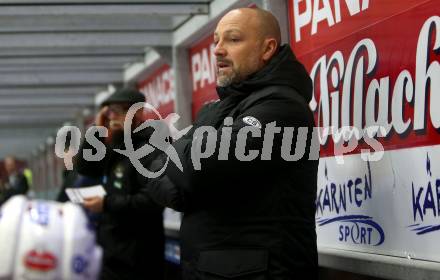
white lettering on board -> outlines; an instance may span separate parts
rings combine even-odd
[[[295,41],[297,42],[301,41],[301,30],[309,25],[310,35],[316,34],[318,30],[318,24],[325,21],[329,27],[331,27],[338,23],[342,22],[343,18],[341,16],[341,2],[345,3],[345,8],[347,9],[350,16],[356,15],[369,8],[369,0],[293,0],[293,10],[295,30]],[[303,2],[304,10],[300,11],[300,3]]]

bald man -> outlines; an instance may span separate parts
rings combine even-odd
[[[317,259],[315,221],[315,202],[318,158],[309,161],[310,148],[314,123],[313,115],[308,106],[312,96],[312,83],[305,69],[296,59],[288,45],[280,46],[280,30],[276,18],[268,12],[260,9],[245,8],[230,11],[220,20],[214,33],[215,53],[217,64],[217,91],[220,101],[206,105],[200,111],[192,129],[188,133],[173,144],[182,162],[183,172],[171,163],[163,175],[150,183],[148,189],[152,198],[162,205],[184,212],[180,234],[183,278],[187,280],[194,279],[317,279]],[[293,159],[299,127],[308,128],[304,137],[303,157],[298,160]]]

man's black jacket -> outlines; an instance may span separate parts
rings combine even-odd
[[[145,184],[140,183],[145,181],[132,165],[129,158],[114,151],[114,149],[125,149],[123,144],[107,147],[105,158],[98,162],[84,160],[81,152],[85,149],[97,150],[85,141],[80,150],[76,162],[77,171],[86,176],[103,178],[104,186],[107,194],[104,199],[104,210],[98,223],[98,241],[103,248],[104,252],[103,266],[101,279],[125,279],[129,280],[136,279],[162,279],[164,256],[164,236],[162,212],[163,208],[154,202],[145,191]],[[143,146],[149,139],[149,133],[138,132],[132,135],[133,145],[135,149]],[[151,154],[142,160],[147,162],[155,155]]]
[[[275,57],[261,70],[239,84],[217,89],[221,101],[209,104],[201,109],[193,128],[184,136],[173,144],[183,164],[183,173],[174,164],[170,164],[161,178],[151,181],[148,188],[152,198],[162,205],[184,212],[180,234],[184,279],[315,279],[317,271],[317,257],[315,223],[315,202],[317,178],[318,152],[317,139],[311,137],[315,119],[307,104],[312,98],[312,83],[305,69],[297,60],[288,46],[283,46]],[[307,128],[307,147],[301,160],[285,161],[281,155],[283,133],[290,130],[283,129],[273,137],[271,160],[261,160],[265,125],[275,121],[277,127],[294,127],[293,133],[288,134],[292,144],[285,143],[285,147],[291,148],[291,156],[295,153],[298,127]],[[218,132],[216,150],[212,156],[201,161],[201,170],[196,170],[192,161],[191,146],[204,137],[196,136],[195,131],[202,126],[213,126]],[[247,136],[246,149],[260,151],[256,160],[242,161],[235,159],[235,145],[240,129],[248,126],[261,127],[261,137]],[[228,160],[218,160],[219,155],[225,157],[225,150],[219,152],[220,131],[227,131],[224,121],[225,116],[233,118],[229,155]],[[316,146],[310,148],[311,143]]]

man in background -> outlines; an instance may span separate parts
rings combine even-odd
[[[103,198],[97,197],[86,199],[83,205],[88,210],[101,216],[98,225],[98,241],[103,248],[104,253],[101,280],[124,279],[130,280],[139,279],[163,280],[164,252],[164,234],[162,213],[163,208],[154,202],[145,191],[145,186],[139,182],[141,175],[136,170],[129,158],[116,152],[115,148],[125,150],[124,135],[124,123],[128,110],[132,104],[145,101],[144,95],[134,89],[125,88],[117,91],[104,102],[96,117],[95,125],[107,127],[109,136],[98,139],[105,144],[105,158],[100,161],[88,161],[81,157],[84,149],[97,150],[85,140],[77,156],[74,168],[81,174],[93,178],[101,178],[106,194]],[[125,131],[131,134],[132,143],[135,149],[143,146],[149,140],[151,131],[145,129],[136,133],[132,131],[142,123],[142,110],[138,110],[133,117],[131,131]],[[147,162],[154,156],[154,153],[142,159]]]
[[[4,186],[3,199],[2,197],[3,202],[7,200],[13,196],[22,194],[24,195],[28,192],[29,188],[28,182],[22,171],[18,167],[16,158],[12,156],[7,156],[4,161],[5,165],[6,172],[8,176],[7,181]]]

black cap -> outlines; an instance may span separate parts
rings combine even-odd
[[[123,88],[118,90],[108,97],[100,106],[104,106],[115,103],[126,103],[133,104],[139,102],[145,102],[145,97],[142,93],[137,90],[133,88]]]

